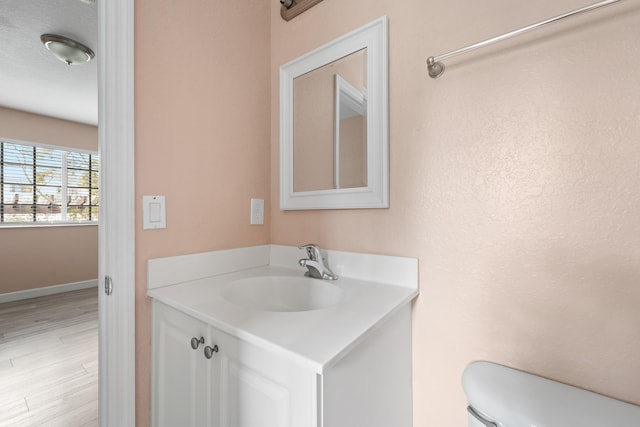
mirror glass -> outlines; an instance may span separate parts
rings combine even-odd
[[[335,113],[334,124],[335,128],[334,147],[336,158],[334,163],[335,175],[334,188],[355,188],[367,186],[367,106],[366,86],[355,86],[338,74],[335,74]]]
[[[366,146],[366,48],[295,78],[293,84],[293,192],[363,187],[367,187],[366,164],[367,159]]]
[[[281,209],[388,208],[388,144],[387,19],[383,17],[297,59],[280,67],[280,157]]]

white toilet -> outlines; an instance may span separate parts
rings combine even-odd
[[[473,362],[465,369],[462,380],[464,390],[468,399],[469,427],[640,427],[640,407],[561,383],[488,362]]]

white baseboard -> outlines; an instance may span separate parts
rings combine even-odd
[[[0,294],[0,303],[8,302],[26,299],[49,295],[67,292],[76,290],[89,288],[98,286],[98,280],[96,279],[71,283],[38,288]]]

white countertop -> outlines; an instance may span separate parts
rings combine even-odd
[[[402,306],[409,303],[418,293],[417,288],[397,286],[343,277],[330,283],[343,289],[342,299],[337,304],[317,310],[294,312],[274,312],[251,309],[230,303],[221,294],[222,287],[232,281],[262,276],[278,276],[303,277],[304,270],[300,268],[286,268],[278,266],[262,266],[147,290],[149,296],[242,340],[280,354],[310,367],[318,373],[335,363],[377,326]]]

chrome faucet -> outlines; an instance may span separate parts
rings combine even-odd
[[[320,249],[316,244],[307,244],[299,247],[299,249],[305,249],[308,257],[299,260],[299,265],[307,268],[308,272],[305,272],[305,276],[327,280],[334,280],[338,279],[338,276],[334,274],[326,264],[326,260],[321,256]]]

